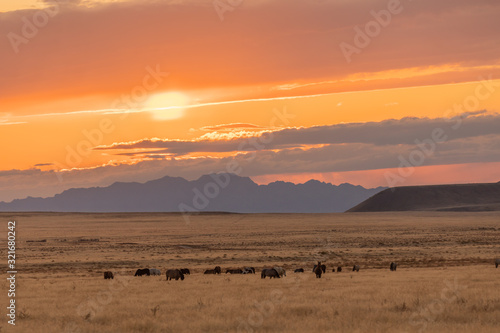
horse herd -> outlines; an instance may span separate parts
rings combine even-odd
[[[282,267],[276,266],[271,268],[264,268],[261,273],[261,278],[264,279],[267,277],[272,278],[281,278],[286,275],[286,270]],[[190,271],[187,267],[182,269],[168,269],[165,274],[167,280],[184,280],[185,275],[190,275]],[[154,268],[145,268],[143,269],[137,269],[134,276],[161,276],[161,270]],[[245,268],[231,269],[226,269],[225,274],[255,274],[255,267],[243,267]],[[316,273],[316,278],[321,278],[322,274],[326,273],[326,265],[322,264],[319,262],[313,267],[312,272]],[[220,266],[217,266],[213,269],[208,269],[204,271],[204,274],[221,274],[222,270]],[[110,271],[104,271],[104,279],[114,279],[114,273]],[[389,267],[391,271],[396,271],[398,263],[394,262],[391,262]],[[304,268],[296,268],[293,273],[303,273],[305,272]],[[360,272],[360,266],[355,264],[352,269],[352,271]],[[338,265],[337,269],[333,268],[331,272],[342,272],[342,267]],[[495,261],[496,268],[500,263],[500,258]]]
[[[278,266],[271,268],[264,268],[261,273],[261,278],[264,279],[267,277],[272,278],[281,278],[286,275],[285,269]],[[175,279],[176,280],[184,280],[185,275],[190,275],[190,271],[187,267],[182,269],[170,269],[166,271],[166,279],[169,280]],[[137,269],[134,276],[161,276],[161,270],[153,268],[145,268],[143,269]],[[225,274],[255,274],[255,267],[243,267],[245,268],[231,269],[226,269]],[[319,262],[313,267],[312,272],[316,273],[316,278],[321,278],[322,274],[326,273],[326,265],[322,264]],[[208,269],[204,271],[204,274],[221,274],[222,270],[220,266],[217,266],[213,269]],[[104,271],[104,279],[114,279],[114,273],[110,271]],[[389,267],[390,271],[396,271],[399,263],[391,262]],[[304,268],[296,268],[293,273],[303,273],[305,272]],[[352,267],[352,271],[359,272],[360,266],[356,264]],[[331,272],[342,272],[342,267],[338,265],[337,269],[333,268]],[[500,264],[500,259],[495,259],[494,263],[497,269]]]

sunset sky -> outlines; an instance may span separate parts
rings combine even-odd
[[[38,0],[0,1],[0,202],[30,196],[50,196],[72,187],[106,186],[116,181],[146,181],[167,175],[195,179],[206,173],[227,171],[236,165],[239,173],[262,185],[277,180],[301,183],[312,178],[335,184],[347,182],[365,187],[500,181],[500,1],[496,0],[224,0],[118,1]]]

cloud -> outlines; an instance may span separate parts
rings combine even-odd
[[[258,132],[238,131],[232,133],[214,134],[210,133],[191,141],[176,140],[146,139],[128,143],[119,143],[107,146],[101,146],[95,149],[108,151],[119,150],[137,150],[136,154],[153,153],[172,154],[178,156],[199,152],[232,152],[256,150],[268,150],[307,147],[313,145],[334,145],[360,143],[377,146],[400,145],[414,145],[418,141],[432,138],[433,131],[440,130],[448,141],[494,134],[500,135],[500,115],[495,113],[489,114],[484,111],[472,113],[466,113],[453,118],[405,118],[397,120],[393,119],[379,122],[353,123],[303,128],[290,128],[275,130],[266,130]]]
[[[231,124],[222,124],[214,126],[207,126],[200,128],[200,130],[209,131],[231,131],[237,129],[241,130],[244,129],[262,129],[263,127],[258,125],[242,123],[233,123]]]
[[[0,122],[0,126],[13,125],[25,124],[28,122]]]
[[[89,8],[85,6],[61,6],[60,12],[27,43],[19,45],[20,53],[15,53],[7,37],[0,40],[0,94],[3,99],[34,95],[42,96],[55,91],[68,96],[87,95],[104,92],[116,94],[130,90],[142,76],[145,66],[158,64],[175,78],[167,88],[185,90],[270,84],[275,87],[283,84],[300,85],[306,82],[329,82],[358,73],[383,71],[413,67],[438,66],[449,64],[469,66],[498,63],[500,25],[496,24],[500,13],[500,3],[494,0],[462,1],[445,1],[423,0],[404,3],[404,11],[392,18],[391,22],[348,66],[339,47],[342,42],[353,43],[355,35],[354,26],[362,27],[373,18],[369,12],[384,10],[387,6],[387,0],[365,1],[321,1],[270,0],[266,1],[245,1],[232,11],[226,12],[224,22],[220,21],[212,3],[204,1],[135,1],[119,3],[96,4]],[[23,17],[30,19],[37,10],[23,10],[14,12],[0,13],[0,35],[6,36],[10,33],[22,34]]]
[[[53,163],[40,163],[38,164],[33,165],[36,167],[47,166],[51,166],[55,164]]]
[[[44,171],[37,169],[0,171],[0,202],[28,196],[50,196],[69,188],[99,186],[107,186],[117,181],[144,181],[160,178],[166,175],[195,179],[207,173],[228,171],[229,166],[237,165],[241,176],[256,176],[281,174],[345,172],[397,168],[401,165],[401,159],[409,160],[412,152],[421,151],[415,144],[398,144],[385,146],[363,143],[347,143],[349,144],[329,145],[307,149],[299,148],[291,148],[274,151],[265,150],[243,153],[234,156],[190,158],[184,159],[164,158],[160,155],[153,159],[131,164],[108,165],[86,169],[77,169],[60,172]],[[426,155],[420,166],[444,166],[449,165],[483,163],[482,169],[487,168],[488,163],[500,162],[500,135],[486,135],[453,140],[437,144],[431,154]]]

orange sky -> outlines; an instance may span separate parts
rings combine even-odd
[[[441,118],[449,119],[442,127],[448,136],[415,169],[415,173],[395,185],[453,182],[498,181],[500,139],[497,124],[500,105],[500,53],[498,41],[500,4],[491,0],[471,1],[466,3],[422,1],[402,4],[401,12],[392,15],[389,23],[360,48],[354,27],[363,27],[375,17],[369,12],[387,13],[387,1],[327,1],[309,2],[274,0],[245,2],[220,16],[212,5],[201,1],[181,1],[173,5],[166,1],[105,1],[55,3],[27,1],[0,3],[1,33],[9,38],[0,40],[0,101],[0,180],[4,193],[0,193],[0,201],[32,195],[49,195],[73,186],[85,186],[92,174],[92,185],[105,185],[118,180],[144,180],[162,175],[196,178],[205,173],[223,171],[230,161],[245,160],[242,174],[263,183],[280,179],[301,182],[314,178],[336,184],[347,181],[365,186],[388,186],[386,170],[397,170],[402,158],[410,158],[418,146],[414,140],[430,139]],[[358,49],[347,58],[341,47],[344,42]],[[449,118],[467,113],[456,129]],[[257,148],[248,143],[253,139],[261,143]],[[262,145],[265,135],[273,137]]]

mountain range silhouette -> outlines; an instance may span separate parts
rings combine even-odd
[[[107,187],[77,188],[69,189],[52,197],[44,198],[28,197],[24,199],[17,199],[8,203],[0,201],[0,211],[42,211],[67,212],[212,212],[259,213],[320,213],[343,212],[385,189],[381,187],[370,189],[345,183],[338,185],[312,180],[302,184],[278,181],[265,185],[258,185],[249,178],[230,174],[210,174],[191,181],[178,177],[165,177],[143,183],[131,182],[117,182]]]

